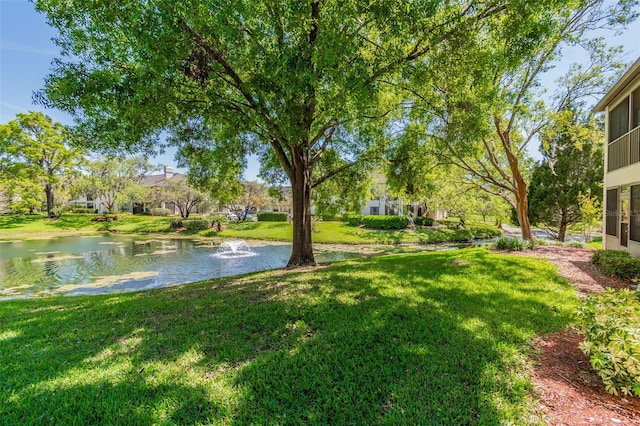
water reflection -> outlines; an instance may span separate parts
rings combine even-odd
[[[290,256],[290,245],[268,245],[250,248],[256,256],[237,258],[220,258],[213,256],[219,248],[210,242],[200,243],[188,240],[145,240],[110,235],[98,237],[63,237],[54,239],[11,242],[0,244],[0,299],[58,294],[93,294],[154,288],[283,267]],[[331,253],[331,260],[340,260],[340,253]],[[319,254],[318,261],[326,261],[323,256]]]

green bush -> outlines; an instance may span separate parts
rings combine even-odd
[[[433,226],[434,222],[435,221],[431,218],[427,217],[415,217],[414,220],[414,224],[420,226]]]
[[[362,217],[364,217],[360,214],[354,213],[346,213],[344,214],[343,215],[343,220],[348,223],[346,224],[349,226],[360,226],[362,223]]]
[[[71,209],[71,213],[80,214],[96,214],[98,209],[79,207],[72,207]]]
[[[536,245],[543,246],[549,245],[549,241],[548,241],[544,239],[538,238],[534,238],[533,242],[535,247]]]
[[[597,266],[605,275],[618,277],[623,279],[636,280],[640,280],[640,258],[632,258],[628,252],[620,250],[596,250],[593,255],[591,262]]]
[[[626,289],[617,291],[609,288],[606,292],[590,295],[578,310],[577,314],[581,331],[585,334],[585,339],[580,345],[581,349],[590,359],[590,363],[603,381],[607,391],[615,395],[619,393],[626,395],[633,394],[640,397],[640,329],[638,325],[640,321],[640,303],[637,293]]]
[[[171,212],[169,209],[163,208],[153,208],[149,210],[151,216],[164,216],[162,217],[168,216],[172,213]]]
[[[208,220],[202,219],[187,219],[182,221],[183,226],[184,226],[187,231],[196,231],[205,230],[210,228],[210,224]]]
[[[522,239],[514,237],[508,237],[504,236],[497,239],[495,243],[495,248],[500,250],[517,251],[522,251],[526,245]]]
[[[101,215],[97,215],[92,218],[91,221],[100,222],[108,222],[117,221],[119,218],[119,216],[115,214],[109,213],[105,213]]]
[[[170,228],[173,229],[178,229],[184,227],[182,218],[172,218],[170,222]]]
[[[565,244],[567,245],[567,246],[575,248],[584,248],[585,246],[585,244],[581,242],[577,241],[572,241]]]
[[[325,213],[327,214],[318,214],[314,216],[315,218],[320,220],[323,221],[335,221],[339,220],[339,217],[337,215],[333,214]]]
[[[11,203],[9,210],[9,213],[13,215],[25,215],[29,213],[29,208],[26,206],[20,203]]]
[[[362,221],[363,225],[367,228],[378,229],[403,229],[407,227],[409,222],[406,216],[391,216],[371,215],[367,215],[362,217]]]
[[[258,212],[257,215],[258,221],[267,222],[288,222],[288,214],[285,212]]]

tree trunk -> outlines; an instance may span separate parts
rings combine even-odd
[[[533,241],[533,236],[530,223],[528,216],[528,208],[527,185],[521,172],[519,166],[519,162],[517,158],[509,148],[510,146],[510,141],[507,134],[502,135],[509,166],[513,177],[513,183],[515,191],[516,203],[516,210],[523,240]]]
[[[47,214],[48,218],[53,218],[54,216],[53,212],[54,202],[53,186],[49,183],[48,182],[45,186],[46,201],[47,209]]]
[[[567,223],[567,212],[563,208],[562,212],[557,239],[557,241],[562,242],[564,242],[566,237]]]
[[[516,210],[519,224],[521,228],[522,238],[529,241],[533,240],[533,236],[530,223],[528,216],[528,200],[526,190],[526,184],[524,184],[524,188],[519,187],[516,196]]]
[[[292,185],[293,211],[292,210],[293,231],[292,252],[287,267],[293,267],[309,265],[316,265],[313,253],[311,235],[312,231],[311,222],[311,168],[309,167],[306,153],[302,150],[294,150],[294,155],[292,171],[289,177]]]

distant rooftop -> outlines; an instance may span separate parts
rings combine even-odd
[[[168,180],[182,180],[186,179],[186,175],[180,173],[174,172],[171,167],[164,167],[164,173],[156,175],[151,175],[143,177],[140,183],[141,186],[149,187],[160,186],[164,185]]]

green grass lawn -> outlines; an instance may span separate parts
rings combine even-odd
[[[489,238],[502,234],[495,226],[481,223],[470,223],[466,229],[459,229],[455,226],[434,228],[428,227],[418,228],[414,230],[376,230],[350,226],[343,222],[319,222],[313,224],[314,230],[312,237],[313,241],[319,243],[363,244],[436,243],[451,241],[465,241],[476,238]],[[290,241],[292,237],[292,225],[282,222],[249,222],[229,225],[228,229],[217,234],[222,237],[229,238],[257,239]]]
[[[376,230],[349,226],[344,222],[319,222],[314,224],[313,241],[319,243],[356,244],[366,244],[433,243],[467,241],[476,238],[488,238],[500,235],[500,231],[493,225],[480,222],[468,223],[466,229],[459,229],[451,223],[440,227],[425,227],[414,230]],[[0,237],[12,238],[17,235],[49,234],[109,231],[127,233],[175,233],[170,228],[171,217],[156,217],[140,215],[119,215],[118,221],[108,222],[91,222],[94,215],[80,214],[64,214],[60,219],[50,220],[41,215],[9,216],[0,216]],[[209,230],[200,232],[199,236],[285,241],[292,241],[292,225],[284,222],[245,222],[243,223],[229,223],[227,229],[219,233]]]
[[[60,219],[51,220],[42,215],[32,215],[14,216],[8,215],[0,216],[0,238],[4,235],[27,234],[40,234],[45,233],[50,234],[76,232],[90,232],[113,231],[135,233],[164,232],[170,232],[170,217],[157,217],[137,215],[118,215],[118,220],[111,222],[95,222],[91,220],[96,215],[84,214],[72,214],[68,213],[62,215]]]
[[[560,330],[570,323],[577,300],[574,290],[556,274],[554,266],[536,259],[494,254],[478,249],[449,252],[393,255],[344,262],[312,270],[279,270],[152,291],[105,296],[56,298],[0,302],[0,424],[522,424],[538,421],[528,372],[532,337]]]

